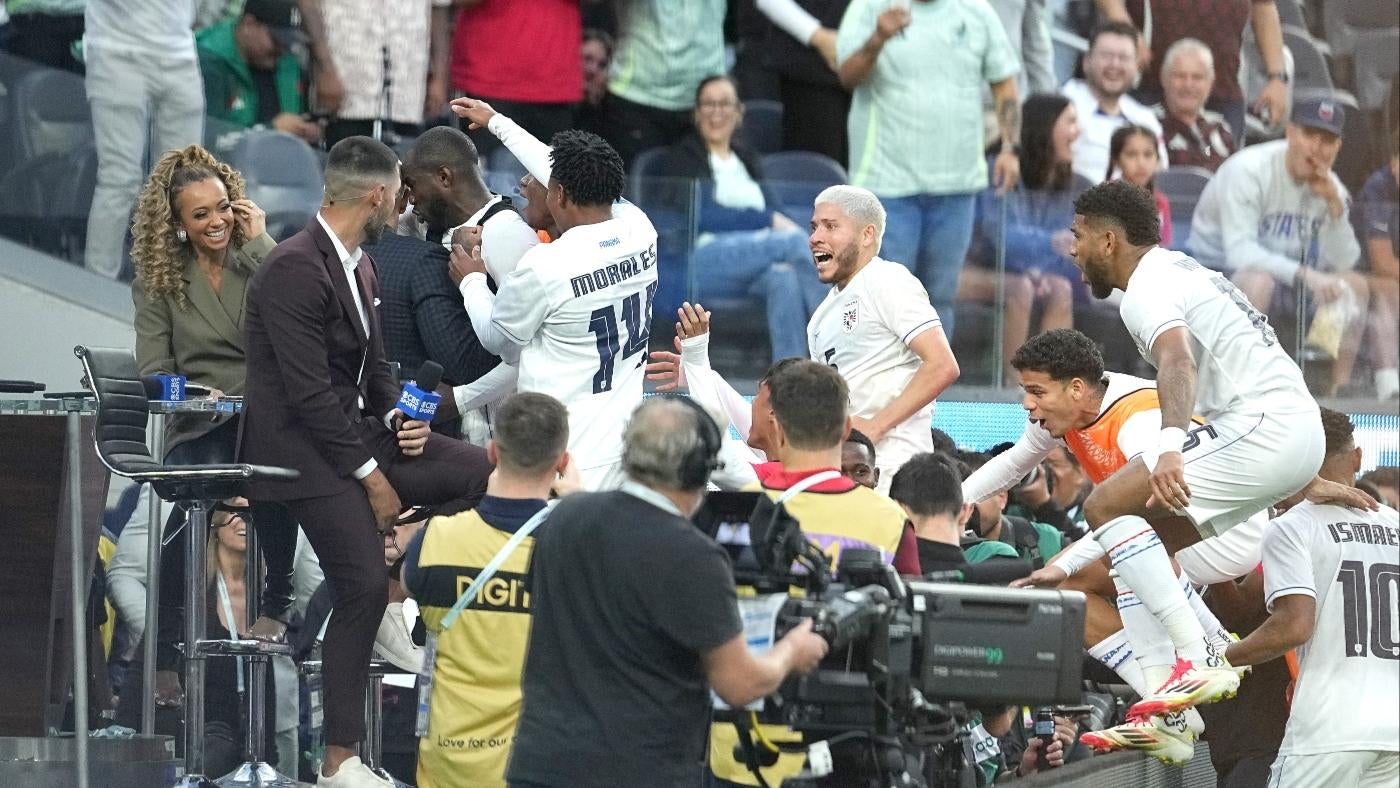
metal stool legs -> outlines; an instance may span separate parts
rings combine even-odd
[[[204,712],[205,662],[197,645],[207,632],[206,601],[207,538],[209,519],[209,502],[202,500],[192,500],[188,512],[186,543],[186,574],[184,630],[184,747],[185,773],[176,788],[207,788],[214,784],[204,774]],[[157,531],[150,536],[158,541]],[[153,638],[155,633],[148,632],[147,638]],[[154,692],[153,687],[148,687],[147,692]]]

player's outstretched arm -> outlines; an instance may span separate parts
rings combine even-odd
[[[1312,636],[1316,611],[1316,600],[1308,594],[1292,594],[1278,597],[1273,601],[1273,612],[1263,624],[1243,639],[1230,645],[1226,651],[1226,658],[1230,665],[1237,667],[1260,664],[1277,658],[1306,642]]]
[[[498,138],[538,182],[548,185],[551,173],[550,148],[508,117],[497,112],[486,102],[469,97],[453,99],[449,106],[455,115],[468,121],[471,128],[485,128]]]
[[[1152,344],[1152,354],[1158,371],[1157,384],[1161,418],[1161,436],[1158,448],[1160,454],[1151,474],[1153,493],[1147,505],[1162,504],[1179,511],[1190,504],[1190,492],[1184,477],[1184,460],[1182,451],[1196,398],[1197,366],[1189,344],[1189,331],[1184,325],[1178,325],[1161,333]]]

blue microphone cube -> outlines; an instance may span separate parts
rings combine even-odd
[[[424,391],[418,388],[414,381],[404,383],[402,392],[397,404],[398,409],[410,420],[430,422],[436,413],[442,397],[433,391]]]
[[[186,377],[182,375],[160,374],[156,376],[160,384],[160,391],[159,400],[164,401],[182,401],[186,399],[185,393]]]

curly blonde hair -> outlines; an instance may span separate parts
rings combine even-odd
[[[132,221],[133,242],[132,253],[137,279],[153,299],[173,294],[180,309],[188,307],[182,273],[193,252],[189,244],[180,242],[176,236],[178,218],[175,203],[180,192],[190,184],[216,177],[223,183],[230,201],[242,200],[246,194],[244,180],[238,172],[199,145],[191,145],[183,149],[168,151],[155,166],[140,195]],[[234,221],[229,246],[236,250],[246,242],[241,227]]]

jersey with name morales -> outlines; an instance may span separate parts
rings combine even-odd
[[[520,346],[518,390],[546,393],[561,401],[569,410],[570,433],[569,448],[583,469],[611,464],[620,460],[624,425],[643,398],[644,371],[653,303],[658,286],[657,233],[641,209],[623,200],[615,203],[611,220],[572,227],[552,243],[533,247],[500,286],[491,316],[495,327]]]

